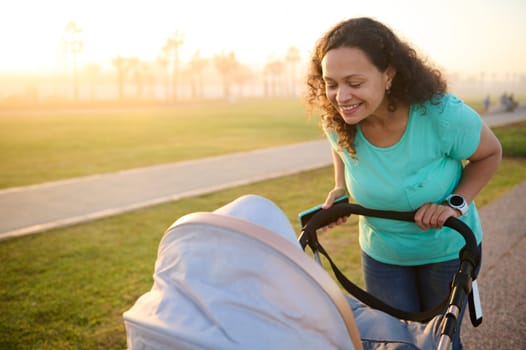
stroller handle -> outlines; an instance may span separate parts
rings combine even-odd
[[[459,253],[460,266],[451,284],[451,292],[445,305],[449,305],[440,326],[440,340],[438,349],[449,349],[458,323],[458,314],[463,306],[465,297],[469,295],[470,316],[473,325],[477,327],[482,321],[482,313],[473,312],[479,293],[472,294],[472,285],[477,276],[480,259],[480,252],[477,245],[475,235],[468,225],[454,217],[449,217],[444,224],[461,234],[465,241],[465,245]],[[344,203],[337,203],[328,209],[317,212],[305,225],[298,240],[303,250],[308,244],[317,258],[319,252],[325,252],[317,240],[317,230],[334,222],[339,218],[348,216],[352,214],[410,222],[414,222],[415,211],[404,212],[379,210],[366,208],[356,204]],[[363,291],[347,280],[335,266],[333,262],[329,260],[340,282],[349,291],[354,291],[362,296],[361,301],[369,305],[364,298]],[[407,314],[391,307],[382,302],[378,304],[375,298],[371,297],[376,306],[392,315],[398,315],[399,318]],[[424,312],[422,317],[427,318],[429,312]],[[435,314],[435,310],[431,310],[431,314]]]
[[[312,217],[302,229],[302,232],[298,240],[303,250],[308,245],[314,251],[318,250],[317,230],[334,222],[339,218],[349,216],[353,214],[388,219],[403,221],[414,222],[414,219],[416,211],[406,211],[408,212],[369,209],[357,204],[347,203],[337,203],[327,209],[321,210]],[[480,263],[480,254],[477,245],[476,238],[470,227],[460,220],[454,217],[449,217],[443,225],[453,229],[459,233],[465,239],[465,245],[459,254],[460,260],[467,260],[471,262],[473,267],[478,267]],[[473,271],[478,270],[474,268]],[[471,277],[476,278],[476,276]]]

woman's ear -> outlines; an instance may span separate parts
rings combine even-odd
[[[385,73],[386,79],[386,85],[387,89],[390,89],[392,84],[392,82],[396,74],[396,70],[394,67],[390,66],[386,69]]]

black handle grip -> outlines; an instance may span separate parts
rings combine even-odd
[[[403,212],[399,211],[391,211],[372,209],[366,208],[357,204],[347,203],[340,203],[334,205],[328,209],[321,210],[313,216],[305,226],[298,240],[303,249],[308,245],[313,251],[317,250],[318,243],[316,231],[319,229],[337,221],[338,218],[349,216],[352,214],[403,221],[414,222],[414,218],[416,211]],[[470,227],[460,220],[454,217],[450,217],[446,221],[444,225],[453,229],[462,235],[466,243],[459,255],[461,259],[470,261],[474,267],[478,267],[480,260],[480,254],[477,245],[475,236]]]

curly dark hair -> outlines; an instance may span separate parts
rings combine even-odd
[[[410,105],[423,103],[429,101],[436,103],[439,96],[447,92],[447,84],[440,71],[426,64],[409,45],[401,40],[385,25],[371,18],[355,18],[340,22],[322,36],[317,42],[308,67],[306,105],[310,114],[317,108],[321,109],[321,125],[334,130],[339,134],[340,147],[349,151],[351,155],[355,157],[354,140],[357,127],[346,123],[328,99],[325,92],[325,83],[322,77],[322,60],[329,50],[343,47],[357,48],[363,51],[370,61],[379,71],[384,72],[389,66],[397,70],[390,89],[390,94],[387,95],[390,110],[394,112],[398,103]]]

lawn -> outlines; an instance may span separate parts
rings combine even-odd
[[[157,247],[164,231],[176,218],[191,212],[212,210],[243,194],[256,193],[271,199],[282,208],[298,230],[296,213],[321,202],[332,185],[332,168],[325,168],[222,191],[199,197],[185,199],[84,224],[54,230],[41,234],[0,241],[0,311],[0,349],[124,349],[126,345],[122,313],[131,307],[137,298],[151,287]],[[507,156],[497,174],[477,198],[477,203],[482,206],[497,198],[514,186],[526,180],[526,122],[518,125],[496,129]],[[354,219],[349,224],[334,230],[323,238],[324,245],[347,276],[361,284],[359,257]]]
[[[96,112],[77,111],[1,112],[0,118],[0,188],[19,186],[133,168],[244,151],[273,146],[301,142],[323,137],[316,120],[306,117],[303,106],[299,100],[257,100],[233,103],[215,102],[153,109],[103,110]]]

